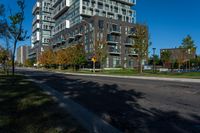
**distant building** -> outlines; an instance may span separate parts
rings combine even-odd
[[[48,46],[50,37],[51,37],[51,31],[54,25],[54,21],[52,18],[52,14],[53,10],[52,5],[54,5],[55,2],[59,0],[36,0],[36,2],[32,10],[33,19],[32,24],[32,29],[31,46],[31,50],[29,54],[29,59],[33,60],[36,62],[37,62],[39,55],[44,49],[44,48]]]
[[[30,50],[30,46],[24,45],[23,46],[19,46],[17,49],[17,56],[16,61],[21,64],[25,64],[25,62],[28,58],[28,55]]]
[[[194,59],[196,56],[196,49],[191,50],[193,49],[179,48],[172,48],[170,49],[161,49],[160,51],[160,55],[161,59],[163,58],[162,53],[168,51],[170,52],[170,60],[173,61],[182,59],[184,63],[185,62],[188,61],[190,59]]]

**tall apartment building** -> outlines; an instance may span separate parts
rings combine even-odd
[[[30,50],[30,46],[24,45],[23,46],[19,46],[17,49],[17,56],[16,61],[21,64],[25,64],[25,62],[28,58],[29,50]]]
[[[51,36],[51,31],[54,26],[54,21],[52,18],[51,14],[53,10],[52,5],[54,4],[55,0],[37,0],[33,8],[32,13],[33,17],[32,26],[32,39],[31,37],[32,46],[31,51],[28,58],[37,60],[38,58],[39,53],[40,53],[43,51],[44,47],[49,45],[49,40]]]
[[[51,36],[50,43],[54,50],[71,46],[71,45],[80,44],[84,45],[86,53],[92,53],[97,42],[102,42],[107,43],[107,50],[108,54],[106,62],[103,67],[111,68],[120,66],[123,67],[132,67],[137,64],[135,58],[137,57],[132,46],[134,43],[134,37],[136,17],[136,11],[132,9],[136,5],[136,0],[57,0],[51,3],[52,12],[51,16],[54,22],[55,22],[52,31],[50,35]]]

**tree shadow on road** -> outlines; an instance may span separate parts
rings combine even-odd
[[[92,111],[99,115],[102,118],[125,133],[200,133],[200,129],[199,127],[200,121],[199,117],[195,116],[195,117],[191,115],[191,119],[183,117],[179,112],[173,111],[167,111],[159,110],[154,108],[148,109],[143,108],[137,101],[145,98],[145,93],[137,92],[133,89],[127,90],[122,86],[118,86],[116,82],[116,84],[108,84],[85,80],[83,79],[78,79],[72,76],[69,78],[62,76],[55,75],[50,77],[37,77],[41,80],[45,79],[44,83],[58,90],[68,97]]]

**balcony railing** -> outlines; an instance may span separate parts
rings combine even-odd
[[[110,48],[108,52],[108,53],[113,54],[121,54],[120,49]]]
[[[34,43],[40,40],[40,32],[36,32],[35,35],[32,36],[32,42]]]
[[[127,36],[128,34],[128,37],[136,38],[136,33],[132,32],[128,32]]]
[[[37,23],[33,26],[32,31],[33,32],[40,28],[40,23]]]
[[[126,50],[126,55],[133,56],[137,56],[138,55],[133,48],[131,50],[130,48],[127,52]]]
[[[32,25],[33,25],[38,21],[40,20],[40,15],[36,15],[33,20]]]
[[[111,37],[110,37],[108,38],[107,39],[107,43],[110,44],[116,44],[120,42],[116,39]]]
[[[93,16],[93,12],[92,12],[88,10],[82,10],[82,11],[81,15],[88,16]]]
[[[136,4],[136,0],[116,0],[124,4],[126,4],[132,6]]]
[[[53,35],[57,34],[57,33],[62,31],[63,30],[67,28],[70,28],[70,21],[68,20],[66,20],[64,21],[58,25],[54,27],[53,31]]]
[[[133,46],[133,43],[129,42],[125,42],[124,45],[127,46]]]
[[[56,7],[53,12],[53,18],[56,19],[61,15],[67,10],[69,9],[71,2],[70,0],[62,0]]]
[[[111,34],[121,34],[121,30],[118,28],[112,28],[110,31]]]
[[[38,10],[40,7],[40,2],[36,2],[36,3],[33,8],[32,10],[32,14],[34,14],[34,12]]]
[[[41,7],[40,2],[36,2],[34,6],[33,7],[32,14],[33,14],[37,11],[38,11],[40,7]]]

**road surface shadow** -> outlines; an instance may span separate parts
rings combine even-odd
[[[83,106],[94,112],[99,116],[108,122],[122,131],[126,133],[200,133],[200,120],[199,115],[191,114],[191,119],[184,118],[179,112],[173,111],[166,111],[160,110],[153,108],[149,109],[145,109],[138,104],[138,100],[145,98],[145,94],[140,92],[136,92],[134,89],[128,90],[120,86],[120,87],[116,84],[107,84],[89,81],[82,79],[77,79],[77,77],[72,78],[73,76],[68,77],[61,75],[56,74],[51,76],[35,76],[34,78],[42,81],[46,84],[56,89]]]

